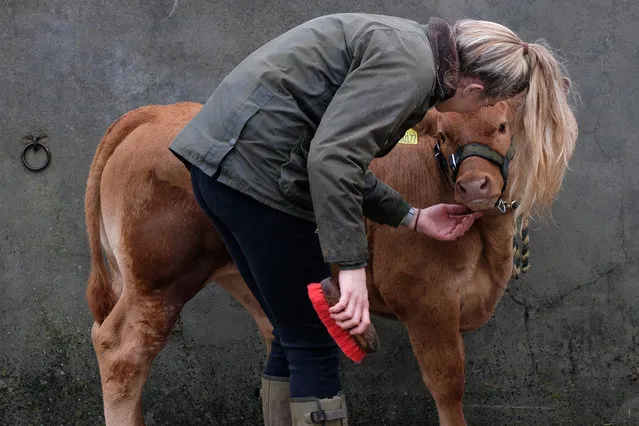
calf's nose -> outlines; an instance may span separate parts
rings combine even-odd
[[[467,198],[472,199],[487,198],[490,194],[490,187],[489,182],[486,176],[476,178],[458,182],[459,188],[463,195]]]

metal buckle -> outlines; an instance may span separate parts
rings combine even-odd
[[[454,173],[456,172],[459,165],[458,163],[460,156],[458,153],[453,153],[450,158],[450,162],[449,166]]]
[[[440,141],[437,141],[434,148],[435,155],[436,157],[440,155],[442,155],[441,148],[439,142]]]
[[[507,205],[501,197],[500,197],[497,202],[496,205],[497,209],[502,213],[506,213],[507,209]]]
[[[327,421],[326,414],[324,410],[318,410],[320,411],[315,411],[310,413],[310,417],[312,422],[315,423],[323,423]]]

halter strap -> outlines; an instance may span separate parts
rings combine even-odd
[[[493,149],[486,145],[474,142],[466,144],[460,147],[447,161],[441,150],[439,142],[436,142],[434,149],[436,159],[442,172],[447,176],[449,169],[452,171],[454,180],[456,179],[459,168],[465,159],[475,156],[482,158],[493,163],[499,167],[503,182],[502,190],[496,206],[500,211],[505,212],[507,209],[506,203],[503,201],[502,196],[508,182],[508,178],[509,164],[516,153],[512,137],[511,142],[505,157]]]

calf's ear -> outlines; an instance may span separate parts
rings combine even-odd
[[[431,136],[436,136],[437,130],[437,121],[440,114],[434,107],[427,112],[422,120],[412,128],[419,134]]]

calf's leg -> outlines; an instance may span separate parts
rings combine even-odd
[[[91,335],[98,362],[102,386],[105,419],[107,426],[128,426],[144,424],[141,403],[142,390],[147,378],[153,360],[166,343],[176,320],[182,308],[182,303],[169,300],[164,291],[146,292],[138,292],[134,289],[125,289],[114,308],[101,325],[94,322]]]
[[[465,376],[463,345],[462,337],[459,331],[459,309],[456,310],[457,314],[453,313],[454,309],[447,310],[441,306],[425,307],[414,313],[406,322],[409,336],[414,352],[419,364],[424,382],[435,400],[441,426],[459,426],[466,425],[462,404],[465,382]],[[443,303],[449,308],[455,305]]]

